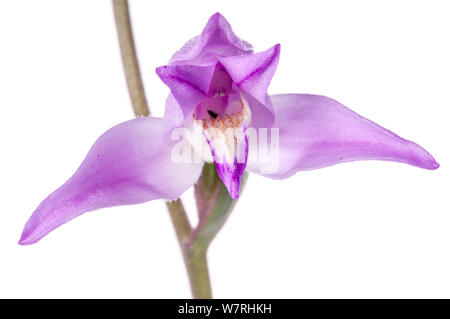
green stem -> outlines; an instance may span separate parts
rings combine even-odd
[[[208,299],[212,298],[211,286],[210,281],[208,269],[207,258],[207,247],[201,247],[195,244],[191,246],[184,249],[183,254],[186,266],[188,271],[192,294],[194,298],[199,299]]]
[[[128,4],[128,0],[113,0],[113,4],[116,26],[121,53],[123,66],[126,78],[128,89],[134,112],[136,117],[141,116],[148,116],[150,113],[147,103],[143,86],[138,62],[135,47]]]
[[[190,282],[192,294],[194,298],[211,298],[211,292],[206,255],[207,247],[204,248],[193,242],[193,232],[181,201],[182,200],[178,199],[171,202],[166,202],[167,207],[182,251]],[[135,116],[146,116],[150,115],[140,73],[134,42],[127,0],[112,0],[123,65],[130,97]]]
[[[192,296],[197,299],[202,299],[211,298],[211,289],[206,254],[207,248],[195,242],[192,242],[193,231],[186,214],[182,203],[180,199],[166,203],[173,225],[174,223],[177,238],[183,255],[184,261],[188,274],[191,288]]]

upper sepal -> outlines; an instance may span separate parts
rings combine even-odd
[[[201,34],[187,42],[182,48],[173,55],[169,63],[170,64],[198,64],[196,65],[208,64],[217,61],[218,56],[240,55],[250,53],[252,52],[252,46],[235,35],[228,21],[219,13],[216,13],[211,16]]]

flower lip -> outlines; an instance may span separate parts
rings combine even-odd
[[[193,122],[199,127],[204,137],[210,148],[213,159],[216,165],[217,171],[224,184],[228,190],[231,197],[236,200],[239,196],[241,179],[246,168],[248,156],[248,140],[246,135],[246,131],[251,118],[251,114],[247,103],[240,93],[238,95],[240,108],[239,112],[232,113],[218,114],[210,112],[210,118],[197,119]]]

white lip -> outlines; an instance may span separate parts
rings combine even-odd
[[[214,161],[221,163],[232,163],[237,160],[240,162],[245,162],[245,145],[246,141],[245,132],[250,122],[251,114],[247,101],[243,98],[242,94],[239,94],[241,107],[239,113],[227,114],[218,115],[216,118],[193,120],[194,132],[201,132],[204,139],[214,151]],[[209,156],[208,162],[213,160],[212,156]],[[204,142],[200,147],[204,148]],[[195,145],[192,146],[199,151]]]

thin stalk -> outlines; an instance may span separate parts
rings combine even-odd
[[[184,261],[188,274],[193,297],[197,299],[208,299],[212,297],[206,254],[207,248],[197,243],[193,242],[193,231],[190,224],[180,199],[166,203],[172,221],[175,226],[175,229],[178,241],[183,254]]]
[[[183,255],[191,287],[192,294],[194,298],[211,298],[211,290],[207,264],[206,253],[207,248],[196,244],[192,244],[193,232],[180,198],[176,200],[166,203]],[[130,97],[135,117],[151,115],[148,107],[141,76],[135,48],[127,0],[112,0],[123,65]]]
[[[127,0],[113,0],[113,4],[116,26],[121,53],[123,66],[126,78],[128,89],[134,112],[136,117],[141,116],[148,116],[150,113],[145,95],[135,48],[133,35],[129,11],[128,2]]]
[[[195,299],[211,299],[212,297],[211,287],[208,269],[207,258],[207,247],[198,247],[197,248],[195,244],[185,250],[187,251],[183,251],[184,260],[188,271],[192,294]]]

